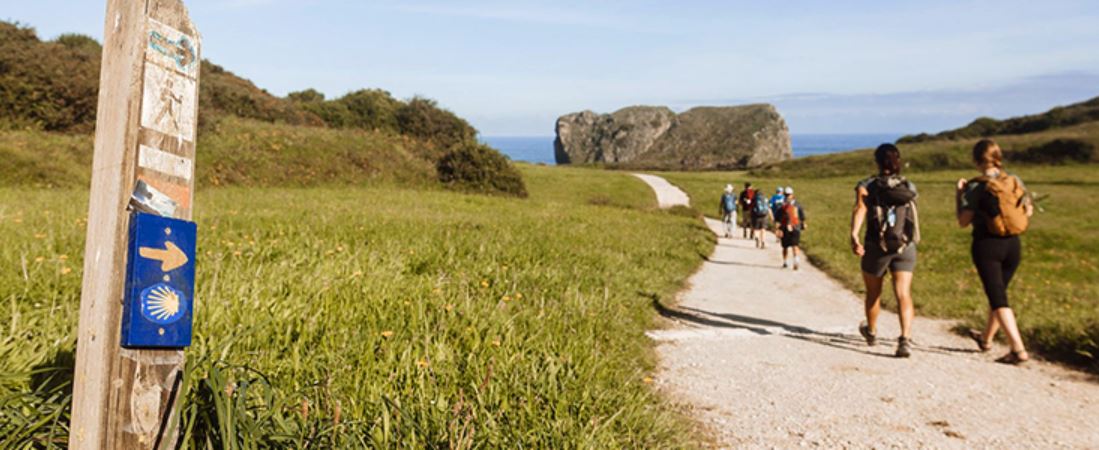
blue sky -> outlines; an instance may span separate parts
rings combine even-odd
[[[313,86],[332,98],[359,87],[380,87],[399,97],[426,95],[471,121],[486,135],[551,135],[556,116],[586,108],[605,113],[632,104],[663,104],[679,110],[698,105],[774,102],[796,133],[902,132],[933,131],[963,125],[979,115],[1002,117],[1034,112],[1099,95],[1099,1],[931,1],[909,2],[855,1],[746,2],[736,1],[531,1],[207,0],[188,0],[187,4],[204,37],[204,56],[278,95]],[[0,0],[0,18],[34,25],[44,39],[69,31],[101,37],[105,0]]]

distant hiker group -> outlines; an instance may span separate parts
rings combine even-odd
[[[873,152],[878,173],[856,183],[854,205],[850,223],[851,252],[860,257],[860,266],[866,290],[865,303],[865,320],[857,329],[869,346],[877,344],[877,320],[881,307],[881,297],[886,274],[892,274],[892,287],[897,299],[900,331],[894,356],[905,358],[912,354],[912,327],[915,311],[911,290],[918,256],[917,248],[921,240],[917,189],[915,184],[900,174],[904,166],[899,148],[892,144],[882,144]],[[960,178],[956,185],[956,221],[962,228],[972,226],[971,257],[990,305],[986,327],[982,330],[969,330],[968,335],[982,352],[990,351],[992,339],[1002,327],[1007,336],[1012,350],[996,361],[1016,365],[1028,360],[1029,356],[1021,339],[1015,316],[1008,303],[1007,288],[1021,261],[1020,235],[1027,229],[1033,210],[1033,202],[1022,180],[1004,171],[1002,150],[994,141],[985,138],[973,147],[972,158],[980,176],[968,180]],[[754,240],[756,248],[765,249],[764,229],[770,224],[783,249],[783,267],[798,270],[801,233],[806,229],[805,214],[791,187],[779,187],[770,198],[747,182],[738,196],[732,184],[726,185],[720,205],[726,239],[733,236],[739,210],[743,238]]]
[[[719,214],[723,219],[723,233],[725,238],[732,238],[737,225],[741,226],[743,239],[753,239],[757,248],[766,249],[765,228],[771,227],[783,249],[783,268],[791,267],[798,271],[799,261],[799,249],[801,232],[806,228],[804,211],[794,195],[793,187],[778,187],[775,194],[769,197],[761,190],[753,188],[752,183],[745,181],[743,189],[738,196],[732,184],[726,185],[719,204]],[[741,220],[737,223],[738,209]],[[792,264],[788,257],[792,256]]]

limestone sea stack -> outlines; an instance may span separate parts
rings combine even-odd
[[[635,106],[624,108],[610,114],[597,114],[590,111],[569,114],[558,118],[556,125],[555,157],[558,164],[604,163],[620,167],[686,170],[722,170],[755,167],[792,158],[791,144],[787,125],[776,109],[769,103],[727,107],[697,107],[677,115],[667,107]]]

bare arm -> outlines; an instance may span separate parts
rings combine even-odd
[[[968,227],[972,222],[975,214],[973,210],[969,209],[962,209],[962,199],[967,182],[965,179],[959,179],[956,188],[956,217],[958,225],[962,228]]]
[[[868,194],[866,188],[860,186],[856,191],[855,199],[851,219],[851,224],[850,237],[852,250],[855,255],[861,256],[866,252],[863,246],[860,242],[858,234],[863,225],[866,215],[868,209],[864,200]]]

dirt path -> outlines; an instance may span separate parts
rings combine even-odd
[[[767,250],[756,250],[750,240],[721,238],[713,255],[690,280],[690,288],[680,294],[677,304],[661,309],[670,326],[648,333],[657,342],[661,363],[655,380],[661,391],[692,409],[700,420],[712,428],[722,448],[786,448],[806,446],[861,448],[1099,448],[1099,382],[1050,364],[1034,362],[1025,367],[1010,367],[992,362],[1007,349],[999,346],[990,354],[975,353],[972,342],[950,333],[951,322],[917,317],[913,338],[915,345],[911,359],[892,358],[898,329],[896,315],[882,312],[878,347],[867,347],[856,331],[862,316],[861,299],[804,261],[800,272],[781,270],[780,248],[770,235]],[[685,195],[666,182],[651,184],[662,204],[684,202]],[[719,231],[720,222],[707,220],[711,230]],[[812,228],[803,239],[812,239]]]

